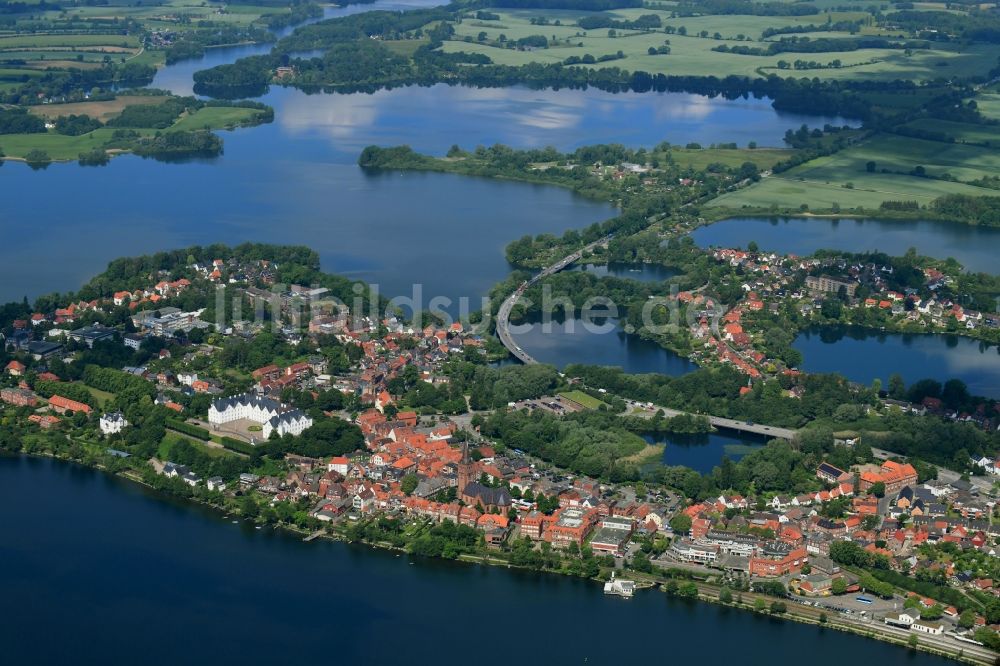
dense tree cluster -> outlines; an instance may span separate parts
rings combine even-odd
[[[635,477],[635,468],[623,460],[645,449],[645,440],[624,429],[615,415],[599,412],[583,412],[561,419],[542,411],[531,412],[517,411],[513,412],[497,412],[485,420],[480,430],[483,434],[500,440],[508,447],[523,450],[563,468],[587,475],[618,480]]]
[[[288,453],[320,458],[345,455],[363,448],[365,439],[356,425],[334,418],[325,418],[315,422],[313,426],[304,431],[299,437],[289,435],[271,440],[258,446],[261,454],[273,457],[279,457]]]
[[[5,134],[42,133],[47,131],[45,125],[44,119],[38,115],[30,114],[27,109],[21,108],[14,108],[10,109],[0,109],[0,135]]]

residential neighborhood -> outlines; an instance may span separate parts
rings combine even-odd
[[[533,373],[574,388],[553,394],[551,382],[511,399],[481,396],[497,386],[477,384],[460,373],[485,372],[493,385],[504,371],[487,365],[491,342],[460,322],[412,327],[400,316],[371,317],[332,307],[329,287],[275,285],[281,262],[230,259],[191,264],[152,275],[148,289],[116,292],[59,315],[39,313],[38,324],[16,322],[8,341],[0,399],[27,427],[99,453],[150,485],[213,502],[261,525],[284,524],[306,535],[365,541],[435,556],[483,558],[610,581],[609,594],[627,596],[666,577],[693,576],[739,594],[771,596],[854,622],[954,641],[977,641],[1000,626],[995,486],[989,483],[1000,467],[992,455],[969,459],[981,482],[926,473],[927,465],[889,454],[860,461],[848,452],[862,449],[857,436],[837,442],[797,484],[809,492],[725,492],[708,498],[674,485],[576,472],[496,436],[495,414],[541,419],[600,418],[663,422],[655,407],[588,388],[582,378],[561,378],[553,370],[518,368],[507,381],[527,382]],[[773,372],[752,350],[752,313],[766,310],[773,293],[755,282],[740,307],[727,312],[721,341],[723,358],[759,381]],[[264,309],[272,320],[211,322],[210,303],[182,300],[224,289],[245,306]],[[933,406],[896,401],[892,407],[915,418],[933,412]],[[676,297],[691,306],[715,307],[706,296],[683,292]],[[41,340],[57,340],[47,354],[36,354]],[[815,285],[822,291],[842,287],[831,278]],[[621,404],[621,416],[608,412],[610,404]]]

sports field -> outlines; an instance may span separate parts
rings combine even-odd
[[[559,395],[588,409],[597,409],[606,403],[580,390],[561,392]]]

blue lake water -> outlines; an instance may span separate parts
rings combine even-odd
[[[874,663],[938,664],[944,661],[852,636],[644,592],[629,602],[606,598],[592,582],[441,562],[415,561],[379,551],[327,543],[302,544],[298,537],[229,523],[198,507],[174,502],[97,472],[46,460],[0,457],[0,520],[6,531],[0,542],[0,584],[4,591],[0,636],[10,663],[102,663],[134,653],[145,663],[285,663],[295,654],[322,655],[369,664],[454,663],[509,664],[512,654],[531,663],[621,663],[624,648],[619,640],[580,640],[580,626],[597,627],[603,635],[640,637],[627,647],[630,661],[661,659],[666,648],[677,661],[711,661],[788,662],[807,653],[816,665],[839,664],[845,654],[863,652]],[[308,245],[319,251],[325,269],[377,282],[387,294],[408,294],[415,282],[423,285],[424,296],[477,297],[508,273],[503,246],[526,233],[557,233],[611,217],[615,210],[558,189],[432,174],[364,174],[354,163],[364,145],[409,143],[418,150],[441,154],[453,143],[574,146],[613,141],[646,147],[660,141],[776,145],[787,128],[841,120],[776,113],[766,100],[725,100],[673,93],[620,94],[589,90],[470,89],[435,86],[353,95],[312,95],[276,88],[262,99],[277,109],[273,125],[224,133],[226,154],[215,160],[168,164],[126,156],[101,169],[62,164],[38,172],[12,162],[0,169],[0,301],[73,289],[116,257],[199,243],[260,241]],[[574,361],[623,365],[628,371],[679,374],[694,367],[652,344],[613,332],[599,336],[554,335],[522,341],[526,349],[557,366]],[[187,94],[194,71],[262,51],[260,47],[236,47],[161,70],[153,85]],[[496,649],[482,638],[485,627],[454,622],[473,610],[490,614],[490,629],[512,635],[519,651]],[[434,4],[397,2],[329,10],[338,13]],[[680,453],[701,448],[667,445],[666,462],[680,465]],[[522,621],[529,616],[546,618],[535,627]]]
[[[606,264],[587,264],[581,263],[573,264],[565,270],[569,271],[586,272],[598,277],[615,277],[643,282],[660,282],[679,275],[679,272],[660,265],[650,264],[634,264],[613,262]]]
[[[695,230],[691,235],[701,247],[746,247],[751,241],[756,242],[761,249],[786,254],[808,255],[819,249],[832,249],[852,252],[881,251],[894,256],[905,254],[909,248],[915,247],[920,254],[941,259],[955,258],[968,270],[996,273],[1000,270],[996,251],[1000,244],[1000,229],[930,221],[902,221],[844,218],[740,218],[729,219]]]
[[[668,648],[673,661],[725,663],[786,663],[808,652],[815,666],[840,665],[844,654],[861,654],[872,663],[945,664],[944,660],[851,635],[710,605],[671,599],[656,591],[640,592],[630,601],[605,596],[595,582],[494,568],[415,559],[382,551],[327,542],[302,543],[298,536],[233,524],[200,507],[165,499],[138,486],[87,469],[50,460],[0,456],[0,484],[8,498],[32,498],[28,501],[0,501],[0,519],[6,530],[0,546],[4,620],[0,625],[6,663],[106,664],[139,654],[144,664],[210,663],[287,664],[293,655],[335,655],[334,660],[367,664],[465,664],[472,654],[477,665],[508,664],[515,653],[526,663],[620,663],[625,649],[631,664],[659,659]],[[471,631],[455,618],[486,611],[490,617],[490,649],[484,649],[483,628]],[[644,636],[625,645],[599,636]],[[581,628],[594,636],[581,638]]]
[[[996,346],[989,346],[968,338],[943,335],[913,335],[872,333],[852,328],[819,328],[807,330],[800,334],[793,346],[804,355],[803,369],[810,372],[838,372],[853,381],[868,384],[878,377],[886,387],[890,374],[899,373],[908,385],[921,379],[930,378],[943,382],[955,378],[964,380],[972,394],[1000,399],[1000,355]]]
[[[743,435],[728,431],[719,431],[712,433],[687,435],[683,434],[645,435],[644,439],[651,444],[664,444],[663,464],[669,466],[684,466],[703,473],[709,473],[726,457],[735,462],[755,448],[759,448],[766,443],[766,439],[750,435]]]
[[[588,323],[577,318],[559,321],[513,324],[511,331],[518,345],[540,362],[554,365],[560,369],[571,363],[622,367],[628,373],[658,373],[677,376],[697,369],[696,365],[650,341],[622,332],[615,319],[595,319]]]
[[[261,100],[276,108],[274,124],[223,133],[225,152],[220,158],[172,165],[126,155],[99,169],[59,163],[37,172],[19,163],[6,163],[0,171],[3,192],[18,193],[0,202],[0,301],[74,289],[114,258],[197,243],[260,241],[309,245],[320,253],[324,269],[378,283],[386,295],[410,295],[414,282],[423,285],[424,296],[479,297],[510,271],[503,254],[504,245],[525,234],[559,233],[614,216],[612,206],[584,200],[559,189],[433,174],[365,174],[355,163],[363,146],[407,143],[421,151],[442,155],[454,143],[468,147],[499,142],[521,147],[553,145],[563,149],[606,141],[646,147],[664,140],[777,144],[788,127],[844,120],[777,113],[766,99],[729,100],[677,93],[609,93],[597,90],[533,90],[521,87],[483,89],[438,85],[405,87],[368,94],[312,94],[274,86]],[[191,94],[193,72],[267,50],[268,45],[210,49],[203,58],[181,62],[159,71],[151,87]],[[328,17],[376,9],[401,9],[438,4],[416,0],[327,9]]]

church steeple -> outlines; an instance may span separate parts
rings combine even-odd
[[[472,482],[473,470],[473,464],[470,457],[468,443],[463,441],[461,447],[462,456],[460,461],[457,466],[457,489],[460,497],[468,484]]]

